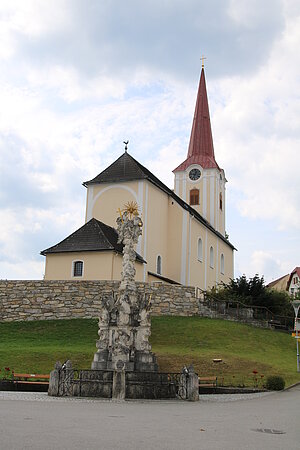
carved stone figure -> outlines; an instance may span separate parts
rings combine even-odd
[[[157,371],[156,357],[151,353],[151,346],[149,342],[151,331],[150,314],[151,296],[139,294],[134,280],[135,274],[135,261],[136,255],[134,247],[142,233],[142,222],[138,214],[137,203],[129,202],[123,212],[117,220],[118,242],[124,245],[123,249],[122,274],[120,286],[118,292],[102,295],[102,308],[99,318],[99,339],[96,344],[98,350],[94,357],[91,369],[117,369],[117,364],[124,361],[124,370],[151,371]]]
[[[135,273],[136,273],[134,265],[136,256],[134,248],[134,245],[137,244],[139,236],[142,234],[142,228],[143,224],[141,219],[138,215],[137,206],[133,204],[128,207],[129,211],[125,210],[117,219],[118,243],[123,243],[124,247],[123,246],[122,277],[121,286],[123,287],[134,282]]]

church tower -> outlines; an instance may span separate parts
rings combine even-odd
[[[198,212],[218,231],[225,237],[225,186],[226,180],[224,170],[219,167],[215,159],[210,119],[205,79],[204,68],[202,67],[195,110],[192,127],[188,151],[186,160],[182,163],[173,171],[175,175],[175,184],[174,189],[175,193],[194,208]]]

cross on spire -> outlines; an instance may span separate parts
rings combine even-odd
[[[204,68],[204,59],[208,59],[206,57],[202,56],[201,55],[200,60],[202,60],[202,68]]]

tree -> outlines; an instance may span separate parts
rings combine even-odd
[[[228,302],[237,301],[249,306],[262,306],[267,308],[274,314],[292,316],[293,314],[293,309],[291,304],[291,300],[287,292],[282,291],[282,292],[269,289],[265,286],[264,277],[261,277],[257,274],[252,278],[247,279],[246,275],[243,275],[235,279],[231,279],[228,284],[223,283],[219,286],[218,290],[214,289],[206,292],[207,298],[215,299]]]

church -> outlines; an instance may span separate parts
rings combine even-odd
[[[136,280],[146,282],[158,281],[166,283],[194,286],[205,290],[233,278],[234,253],[235,247],[229,242],[225,229],[225,185],[227,181],[224,170],[220,168],[215,158],[209,111],[204,68],[202,67],[189,145],[186,159],[174,171],[174,190],[169,188],[145,167],[129,154],[126,147],[124,153],[106,169],[92,179],[82,184],[87,190],[85,224],[61,242],[41,252],[46,257],[45,272],[45,280],[117,280],[121,279],[122,261],[122,245],[118,243],[116,225],[117,211],[129,202],[136,202],[143,222],[143,233],[140,237],[136,250]]]

